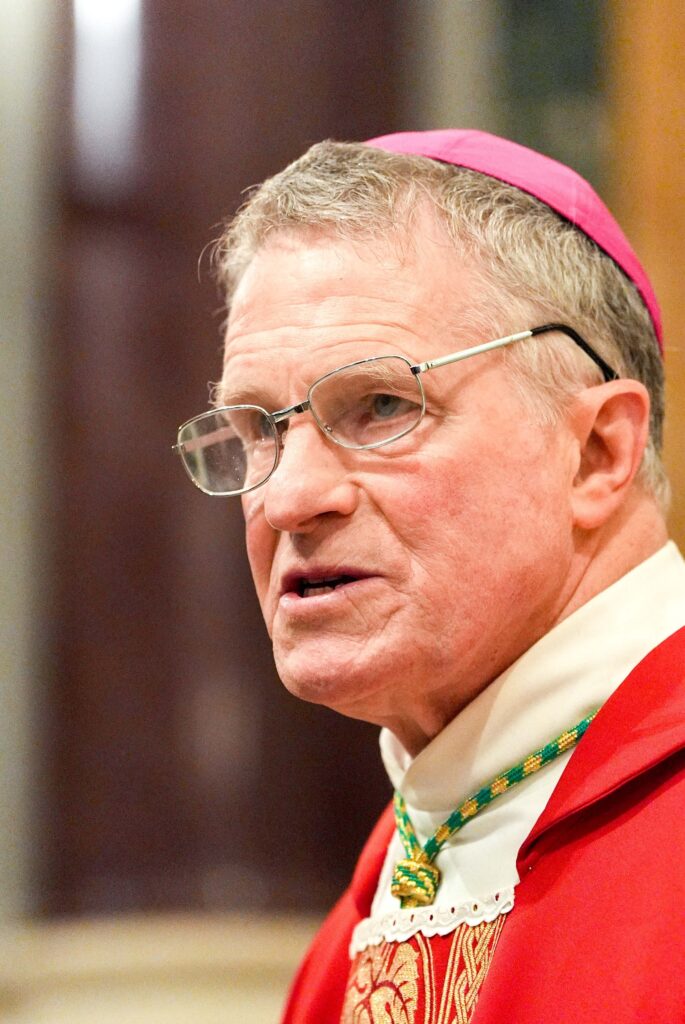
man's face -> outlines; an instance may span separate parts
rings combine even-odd
[[[265,486],[243,497],[249,560],[282,680],[295,695],[392,728],[415,751],[561,617],[571,593],[572,525],[569,493],[576,466],[572,436],[563,424],[555,429],[537,426],[508,379],[500,354],[492,353],[423,374],[427,406],[425,419],[407,437],[375,451],[348,451],[326,440],[307,411],[290,419],[280,464]],[[463,263],[427,212],[410,245],[400,238],[368,246],[314,234],[278,235],[254,257],[236,292],[227,333],[222,397],[226,403],[248,401],[274,411],[303,400],[312,381],[333,368],[369,356],[399,353],[417,362],[490,339],[462,326],[475,320],[482,292],[476,269]],[[332,589],[315,583],[341,577],[351,580]],[[535,325],[512,322],[511,331]]]

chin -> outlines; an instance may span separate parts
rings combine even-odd
[[[336,674],[332,676],[317,670],[310,669],[301,671],[297,671],[281,666],[277,660],[276,665],[279,676],[287,691],[298,699],[330,707],[335,709],[339,705],[344,684]]]
[[[322,658],[293,658],[292,653],[283,659],[276,654],[276,667],[280,678],[287,690],[296,698],[326,707],[348,716],[372,722],[377,720],[371,709],[372,699],[365,700],[364,696],[370,689],[370,678],[376,681],[378,675],[362,671],[360,666],[356,666],[354,671],[339,665],[326,664]]]

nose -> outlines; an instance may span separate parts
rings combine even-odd
[[[350,459],[355,454],[327,440],[308,414],[291,423],[283,439],[279,464],[263,488],[264,514],[271,526],[280,532],[311,533],[323,517],[334,515],[348,516],[356,509],[359,500],[358,485],[352,481],[349,467]]]

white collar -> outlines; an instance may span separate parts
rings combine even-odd
[[[461,802],[502,772],[578,722],[607,699],[631,671],[657,645],[685,624],[685,563],[674,544],[670,543],[595,597],[550,631],[484,690],[413,760],[388,729],[381,732],[381,752],[392,783],[402,794],[419,840],[422,844]],[[395,864],[405,856],[397,833],[391,840],[370,917],[355,928],[350,952],[354,953],[379,941],[403,940],[420,931],[426,935],[446,934],[465,921],[472,925],[512,909],[517,881],[516,858],[521,845],[542,812],[572,753],[568,752],[492,803],[443,848],[435,861],[443,876],[434,906],[402,911],[389,889]]]

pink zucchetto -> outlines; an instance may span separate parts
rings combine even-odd
[[[491,134],[474,130],[445,129],[441,130],[396,133],[370,139],[366,144],[386,151],[422,156],[479,172],[511,185],[539,199],[586,234],[612,259],[635,285],[649,311],[662,352],[663,345],[661,315],[656,297],[648,277],[634,251],[614,217],[587,181],[566,165],[521,145]]]

